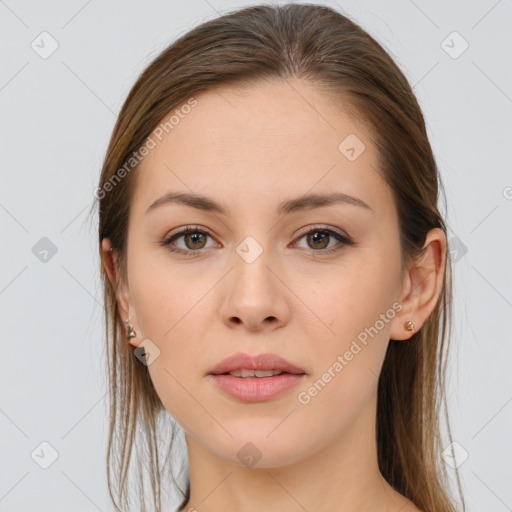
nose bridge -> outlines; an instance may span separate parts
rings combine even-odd
[[[266,323],[280,324],[288,319],[288,308],[282,285],[271,268],[277,264],[271,260],[271,250],[266,248],[252,236],[248,236],[236,247],[231,259],[230,266],[234,267],[227,277],[225,284],[224,302],[221,309],[222,319],[230,325],[242,323],[252,329],[261,328]]]
[[[266,248],[252,236],[247,236],[235,249],[232,259],[232,265],[234,265],[234,270],[232,273],[230,286],[232,294],[236,294],[240,303],[249,304],[258,301],[269,301],[270,297],[274,295],[274,289],[275,283],[272,282],[272,274],[268,268],[271,264],[270,257],[270,250]]]

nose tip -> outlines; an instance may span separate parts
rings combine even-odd
[[[250,331],[255,332],[265,329],[273,330],[281,327],[289,321],[290,313],[286,287],[282,287],[282,279],[276,278],[275,274],[267,264],[266,257],[263,253],[257,260],[249,264],[240,258],[235,265],[236,269],[227,277],[222,282],[221,298],[222,302],[219,312],[225,325],[231,328],[244,328]]]

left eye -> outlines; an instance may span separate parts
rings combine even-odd
[[[192,227],[188,227],[170,236],[162,242],[170,251],[185,254],[199,253],[205,246],[207,237],[212,237],[209,233],[199,228]],[[310,250],[320,253],[330,253],[338,250],[345,245],[353,245],[353,242],[348,238],[335,231],[325,228],[313,228],[301,235],[297,240],[301,240],[305,238]],[[185,247],[176,247],[175,240],[183,239],[185,243]],[[330,242],[333,237],[340,243],[328,248]]]
[[[313,248],[314,252],[329,253],[339,250],[343,245],[352,245],[353,243],[351,240],[337,232],[326,228],[315,228],[309,230],[298,239],[300,240],[306,237],[306,242],[310,248]],[[333,247],[327,248],[332,238],[336,239],[339,243]]]

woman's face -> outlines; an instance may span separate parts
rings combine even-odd
[[[179,110],[172,129],[160,130],[152,138],[156,145],[140,164],[130,215],[127,251],[127,285],[120,299],[138,335],[130,341],[134,346],[144,342],[150,360],[149,371],[156,390],[165,407],[195,443],[219,457],[240,465],[258,459],[258,467],[282,466],[314,454],[339,440],[359,423],[372,430],[377,384],[390,336],[403,330],[404,319],[398,315],[402,282],[398,221],[391,190],[377,172],[377,154],[362,124],[357,124],[311,86],[295,81],[247,87],[244,91],[225,87],[197,95],[194,108]],[[304,371],[300,377],[212,377],[211,372],[217,364],[234,353],[278,355]],[[209,201],[163,201],[148,210],[153,203],[169,193],[203,196]],[[311,195],[342,194],[355,198],[345,201],[298,201]],[[175,237],[167,247],[163,242],[189,226],[200,231]],[[281,389],[281,393],[271,394],[268,386]],[[286,202],[294,202],[290,208],[280,208]],[[266,384],[253,381],[266,378]]]

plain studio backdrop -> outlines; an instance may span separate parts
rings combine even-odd
[[[112,511],[106,487],[105,455],[107,418],[102,305],[96,237],[97,216],[91,224],[87,217],[110,135],[122,103],[141,70],[173,40],[201,22],[228,11],[256,3],[247,1],[191,0],[186,2],[86,0],[36,2],[0,0],[0,40],[2,49],[0,71],[0,221],[2,240],[0,255],[0,299],[2,347],[0,378],[0,511]],[[511,269],[512,169],[510,162],[512,102],[512,0],[442,2],[438,0],[349,1],[321,2],[342,11],[361,25],[390,52],[411,83],[425,115],[428,131],[446,190],[448,209],[446,216],[454,265],[455,318],[452,357],[448,378],[453,437],[457,444],[459,464],[469,511],[504,512],[512,509],[511,462],[512,391],[510,368],[512,357],[512,273]]]

